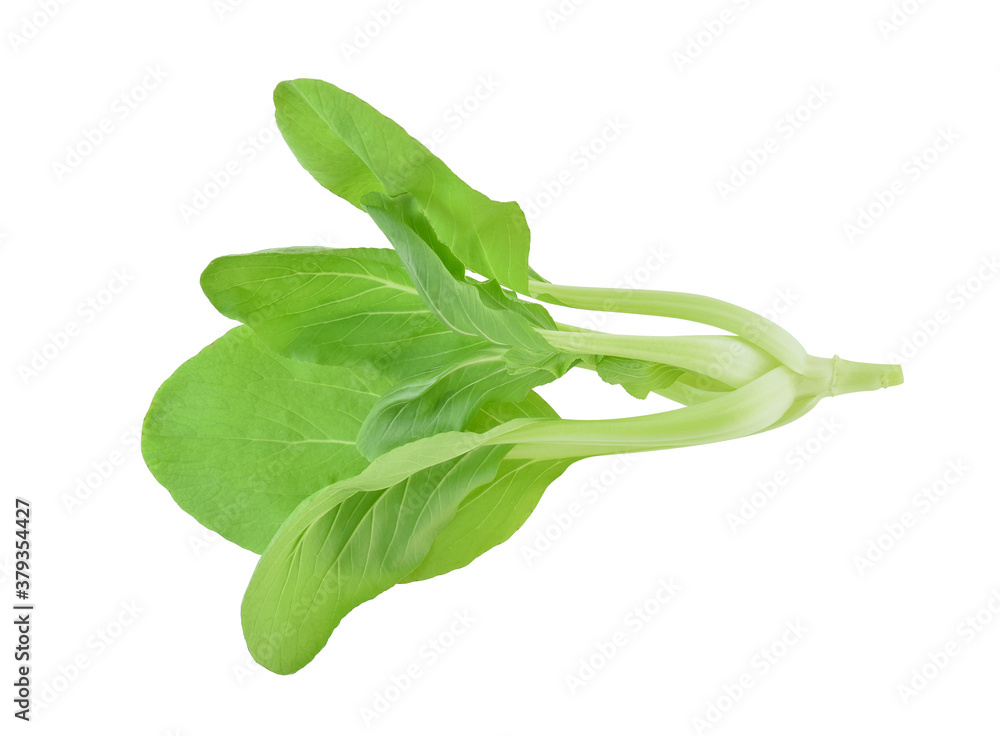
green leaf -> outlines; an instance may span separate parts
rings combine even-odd
[[[261,552],[287,516],[308,496],[331,483],[354,476],[369,464],[355,446],[362,420],[392,383],[379,374],[289,360],[269,351],[246,326],[240,325],[182,365],[157,391],[143,425],[142,452],[149,469],[183,509],[211,530],[252,551]]]
[[[217,258],[203,273],[201,283],[206,295],[222,314],[250,325],[265,344],[279,354],[298,360],[357,368],[397,380],[447,365],[473,345],[485,345],[481,340],[458,334],[440,322],[424,305],[399,257],[390,249],[290,248]]]
[[[601,379],[612,385],[620,385],[632,396],[639,399],[645,399],[651,391],[656,392],[664,390],[673,385],[687,371],[672,366],[645,361],[607,356],[602,356],[596,362],[596,370]]]
[[[526,521],[537,505],[545,489],[570,466],[574,460],[515,460],[503,459],[495,479],[471,492],[462,502],[455,517],[436,538],[427,556],[418,568],[400,582],[411,582],[431,578],[465,566],[484,553],[509,539]],[[510,421],[526,418],[559,418],[553,409],[532,391],[522,403],[487,404],[469,426],[469,431],[483,432]]]
[[[452,274],[436,253],[433,231],[412,198],[408,196],[390,198],[381,194],[368,194],[363,206],[393,245],[408,271],[413,283],[425,304],[442,322],[458,333],[482,338],[494,344],[537,353],[537,364],[561,354],[536,332],[538,328],[553,330],[557,327],[543,307],[512,298],[495,283],[474,281]]]
[[[516,202],[496,203],[463,182],[447,166],[397,124],[355,96],[320,80],[301,79],[280,83],[274,92],[277,126],[300,163],[324,187],[360,208],[363,196],[373,191],[391,196],[412,194],[439,237],[466,267],[523,293],[528,289],[528,255],[530,235],[525,216]]]
[[[465,429],[478,410],[487,402],[518,402],[525,398],[531,389],[554,380],[557,376],[547,368],[534,368],[513,373],[508,370],[503,348],[488,347],[468,350],[465,355],[439,370],[400,381],[376,403],[362,425],[358,439],[358,450],[371,460],[391,449],[420,438],[444,432]]]
[[[401,475],[397,454],[383,456],[356,478],[331,486],[303,502],[284,524],[260,558],[243,599],[242,616],[244,635],[253,658],[268,669],[279,674],[292,674],[313,659],[348,612],[396,584],[420,565],[438,534],[453,519],[460,503],[470,492],[492,480],[508,447],[497,446],[463,450],[469,441],[451,432],[418,443],[424,451],[433,445],[436,451],[414,453],[405,447],[407,473]],[[433,462],[443,449],[445,454],[457,453],[454,458]]]

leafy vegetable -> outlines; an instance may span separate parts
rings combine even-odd
[[[424,580],[464,566],[513,535],[531,514],[545,489],[575,460],[598,455],[675,448],[734,439],[782,426],[810,411],[822,398],[901,384],[900,367],[812,357],[789,333],[759,315],[717,299],[684,293],[572,287],[544,281],[528,266],[528,229],[518,205],[494,202],[467,185],[404,130],[357,98],[323,81],[299,80],[280,84],[275,94],[278,125],[297,159],[323,186],[370,215],[394,249],[289,248],[215,259],[202,275],[202,289],[221,313],[242,323],[179,368],[156,393],[143,427],[143,454],[150,469],[185,511],[228,539],[261,554],[241,607],[244,633],[254,659],[276,673],[294,673],[315,656],[347,613],[396,584]],[[680,408],[633,418],[564,420],[533,391],[576,367],[587,368],[641,401],[653,392],[681,404]],[[601,333],[555,322],[543,305],[527,298],[575,309],[627,312],[687,320],[730,333],[688,336],[630,336]]]

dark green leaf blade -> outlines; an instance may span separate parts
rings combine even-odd
[[[546,488],[572,464],[573,460],[516,460],[503,459],[495,479],[471,492],[462,502],[455,517],[436,538],[427,556],[416,570],[400,582],[412,582],[431,578],[465,566],[481,555],[510,538],[525,522],[534,510]],[[483,432],[509,421],[526,418],[558,419],[556,412],[533,391],[518,404],[487,404],[468,427],[470,432]]]
[[[365,415],[392,383],[382,376],[334,366],[323,366],[282,358],[263,345],[245,325],[234,329],[182,365],[156,393],[143,425],[142,452],[151,473],[169,490],[178,505],[211,530],[252,551],[260,553],[295,506],[318,489],[361,472],[369,463],[356,449],[356,437]]]
[[[441,239],[466,267],[524,293],[528,286],[528,253],[530,236],[526,218],[515,202],[496,202],[468,186],[423,145],[411,137],[403,128],[355,96],[321,80],[301,79],[280,83],[274,92],[277,126],[299,162],[324,187],[358,207],[366,193],[377,192],[394,196],[405,193],[413,196]]]
[[[453,275],[438,256],[433,242],[434,234],[413,198],[405,195],[393,198],[380,194],[368,194],[364,200],[364,207],[392,244],[408,271],[414,285],[427,307],[443,323],[459,333],[484,339],[496,345],[537,353],[539,365],[561,354],[537,332],[538,328],[552,330],[557,327],[542,306],[519,301],[509,296],[494,283],[473,281]]]
[[[220,313],[249,325],[271,350],[297,360],[350,367],[383,375],[396,380],[445,366],[470,346],[485,344],[480,340],[453,332],[428,311],[396,253],[390,249],[336,249],[311,247],[279,249],[215,259],[203,273],[201,281],[204,292]]]
[[[520,402],[534,388],[554,380],[558,376],[548,368],[531,368],[513,373],[508,370],[503,348],[487,347],[467,351],[463,356],[438,370],[400,381],[376,403],[362,425],[358,439],[358,450],[370,460],[394,448],[420,438],[444,432],[465,429],[478,410],[487,402]]]
[[[443,528],[450,522],[465,495],[493,479],[508,447],[494,446],[472,449],[452,459],[418,468],[401,478],[392,458],[385,468],[377,461],[358,477],[327,488],[302,503],[282,526],[259,560],[244,597],[241,614],[246,641],[254,659],[276,674],[290,674],[302,668],[320,651],[344,616],[356,607],[393,586],[418,566]],[[457,436],[446,434],[430,438],[433,444],[450,443]],[[455,453],[467,443],[458,435]]]

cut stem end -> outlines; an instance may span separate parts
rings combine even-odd
[[[842,359],[836,356],[833,359],[833,374],[830,387],[830,395],[833,396],[856,392],[876,390],[902,384],[904,379],[901,365],[891,364],[879,364],[861,363]]]

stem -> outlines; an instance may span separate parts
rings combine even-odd
[[[541,420],[513,429],[490,440],[488,444],[515,444],[507,458],[514,459],[563,459],[674,448],[727,440],[756,433],[779,421],[795,402],[801,381],[798,376],[785,367],[779,367],[743,387],[698,405],[645,416],[605,420]]]
[[[792,335],[776,324],[750,311],[723,301],[699,295],[675,292],[561,286],[537,281],[529,281],[529,295],[541,301],[581,309],[639,314],[682,319],[716,327],[744,338],[796,372],[803,372],[808,354]]]
[[[813,394],[820,398],[858,392],[875,390],[903,384],[902,366],[891,364],[879,364],[861,363],[842,359],[835,355],[831,360],[809,356],[804,373],[817,387]]]
[[[812,383],[818,387],[813,394],[800,395],[782,418],[765,430],[777,428],[798,419],[810,411],[824,398],[854,392],[875,390],[901,384],[903,379],[901,366],[892,364],[876,364],[860,363],[844,360],[835,355],[832,359],[821,359],[810,356],[807,375]]]
[[[539,330],[539,334],[554,347],[565,352],[614,356],[657,363],[680,368],[714,379],[732,388],[739,388],[758,378],[779,365],[773,357],[742,338],[722,335],[664,337],[626,336],[592,332],[566,332]]]
[[[754,434],[789,423],[809,411],[824,397],[897,385],[902,382],[901,368],[896,365],[865,364],[839,359],[822,359],[808,356],[803,374],[795,373],[785,366],[778,367],[740,388],[695,405],[645,416],[604,420],[538,420],[501,433],[489,440],[488,444],[513,444],[509,459],[565,459],[665,449],[718,442]]]
[[[867,391],[899,385],[903,383],[902,366],[891,364],[872,364],[850,361],[834,356],[833,361],[833,375],[830,388],[830,396],[862,391]]]

